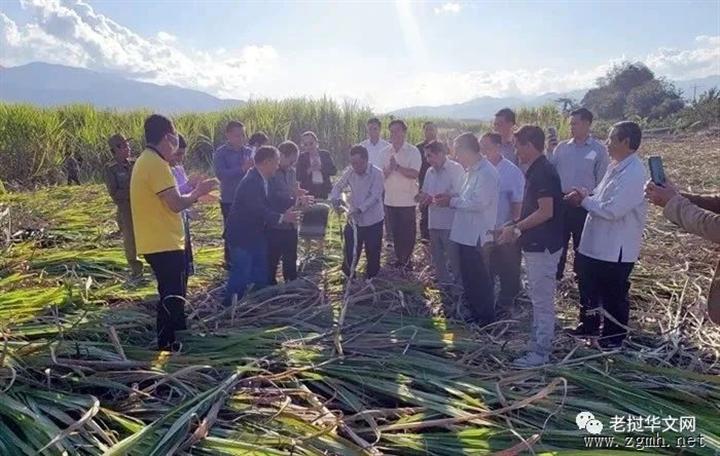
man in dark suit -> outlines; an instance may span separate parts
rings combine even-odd
[[[297,169],[297,179],[300,184],[300,187],[308,191],[309,195],[319,199],[327,199],[332,188],[331,177],[337,174],[337,170],[330,154],[327,150],[320,150],[317,135],[311,131],[307,131],[301,135],[301,139],[300,144],[302,152],[298,158]]]
[[[270,205],[268,195],[268,182],[278,169],[279,163],[279,154],[277,148],[270,146],[262,146],[255,153],[255,167],[250,169],[237,188],[226,226],[225,238],[229,246],[232,265],[226,288],[225,305],[231,304],[235,294],[241,299],[250,284],[259,289],[267,284],[268,276],[267,253],[267,233],[269,225],[281,223],[297,223],[299,214],[291,208],[283,213],[273,210]]]

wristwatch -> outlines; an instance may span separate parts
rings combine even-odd
[[[521,237],[522,233],[522,232],[518,226],[517,225],[513,225],[513,233],[517,238]]]

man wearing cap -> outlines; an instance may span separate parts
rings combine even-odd
[[[123,238],[124,249],[130,272],[131,280],[139,278],[142,274],[143,266],[137,257],[134,237],[130,198],[130,179],[134,162],[130,158],[130,147],[127,139],[122,134],[116,134],[109,138],[108,143],[114,159],[106,165],[104,172],[104,179],[110,196],[117,207],[117,215],[116,219]]]

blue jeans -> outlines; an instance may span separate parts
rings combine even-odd
[[[232,302],[233,295],[238,295],[238,300],[242,298],[249,286],[252,285],[254,289],[259,289],[267,285],[268,275],[267,250],[266,242],[264,240],[252,246],[248,247],[230,247],[231,268],[226,288],[225,304],[228,305]]]

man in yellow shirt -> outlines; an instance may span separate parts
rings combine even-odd
[[[130,198],[135,240],[137,251],[150,264],[158,283],[159,301],[157,311],[158,346],[160,350],[177,350],[174,331],[186,328],[184,307],[187,285],[187,275],[184,248],[184,231],[181,213],[215,188],[216,179],[201,180],[189,195],[179,195],[170,167],[169,162],[179,146],[179,138],[171,119],[155,114],[148,117],[144,124],[146,148],[137,159],[133,168],[130,185]]]

